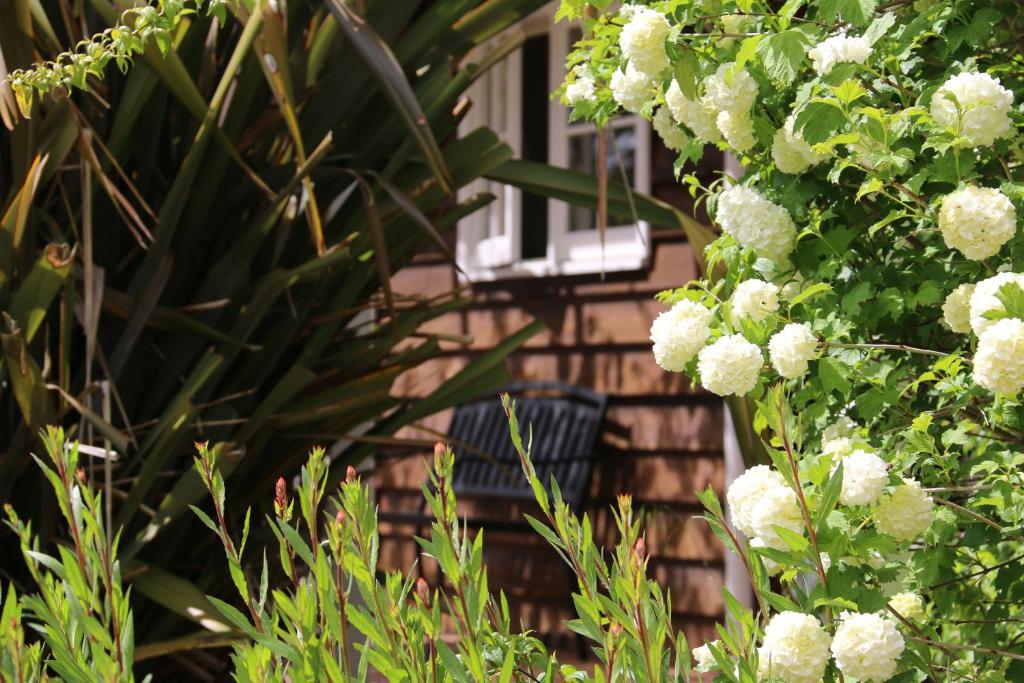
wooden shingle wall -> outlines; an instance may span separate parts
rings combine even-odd
[[[692,643],[714,635],[714,622],[722,616],[723,549],[703,522],[694,518],[701,511],[693,491],[709,486],[723,490],[722,401],[696,387],[680,374],[666,373],[655,364],[650,350],[649,327],[663,307],[652,298],[659,290],[679,286],[698,276],[693,253],[680,232],[655,228],[652,235],[652,262],[645,271],[569,278],[523,279],[474,286],[472,306],[437,320],[426,328],[430,332],[471,337],[469,345],[445,342],[446,356],[403,375],[394,389],[397,395],[421,396],[464,366],[469,359],[536,318],[547,327],[506,361],[513,380],[560,382],[585,386],[609,396],[607,419],[598,450],[588,508],[598,539],[614,543],[614,522],[610,513],[618,493],[630,493],[647,514],[647,540],[653,575],[671,591],[674,614]],[[505,590],[516,613],[528,627],[545,634],[565,634],[561,621],[572,617],[568,573],[554,553],[539,541],[516,534],[486,533],[486,558],[493,586]],[[382,510],[418,510],[427,449],[414,452],[387,452],[378,459],[375,481]],[[457,285],[452,267],[439,258],[425,258],[397,274],[392,282],[396,293],[432,294]],[[409,570],[417,557],[413,526],[384,525],[381,553],[382,568]],[[664,168],[667,155],[663,150],[654,157],[662,182],[653,189],[656,195],[685,207],[688,199]],[[465,501],[465,512],[516,517],[524,511],[484,500]],[[444,433],[451,413],[432,416],[421,425]],[[429,430],[406,429],[402,436],[435,439]],[[434,569],[427,560],[423,572],[430,579]]]

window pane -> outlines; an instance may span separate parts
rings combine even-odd
[[[636,129],[631,125],[613,129],[614,137],[606,131],[607,149],[606,165],[609,182],[622,182],[624,169],[627,183],[633,187],[635,176],[636,142]],[[570,149],[569,168],[597,177],[597,137],[596,133],[573,134],[569,142]],[[586,207],[569,206],[569,231],[597,230],[597,212]]]
[[[524,160],[546,163],[548,159],[548,130],[549,92],[548,73],[549,41],[546,33],[526,40],[522,49],[522,153]],[[521,196],[521,219],[522,259],[543,257],[547,254],[548,229],[547,198],[522,191]]]

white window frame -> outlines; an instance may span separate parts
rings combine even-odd
[[[457,227],[456,258],[470,281],[489,281],[513,278],[585,274],[637,270],[646,266],[650,256],[650,226],[645,220],[632,224],[607,226],[603,246],[598,230],[569,231],[570,205],[561,201],[547,199],[548,225],[548,245],[544,257],[521,259],[521,240],[520,190],[511,186],[478,179],[458,193],[460,202],[479,192],[490,192],[497,197],[489,206],[460,221]],[[481,126],[491,127],[512,149],[514,158],[522,158],[522,104],[521,99],[522,51],[516,50],[474,83],[469,92],[473,104],[460,126],[460,134],[466,134]],[[570,24],[566,22],[553,23],[556,2],[535,12],[512,30],[529,38],[546,32],[549,36],[548,89],[552,91],[564,76],[564,57],[570,50]],[[595,133],[593,124],[582,122],[569,123],[569,110],[556,99],[550,99],[548,111],[548,163],[565,168],[569,164],[570,136]],[[631,126],[635,129],[634,190],[649,194],[651,182],[651,125],[639,115],[617,117],[608,127],[616,129]],[[493,41],[485,50],[510,38],[507,33]],[[607,138],[612,142],[611,130],[606,130]],[[609,177],[609,181],[621,181],[616,177]],[[505,111],[498,111],[503,101]],[[609,144],[609,154],[615,153]]]

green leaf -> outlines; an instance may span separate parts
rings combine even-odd
[[[838,101],[817,98],[805,105],[798,111],[794,125],[794,130],[802,135],[808,144],[813,145],[829,140],[834,134],[846,122],[846,117],[839,105]]]
[[[695,51],[687,45],[681,49],[681,54],[674,66],[674,77],[686,99],[698,100],[698,84],[700,76],[700,66]]]
[[[831,21],[839,17],[858,26],[866,26],[873,17],[879,0],[822,0],[820,7],[822,13],[825,18]]]
[[[824,357],[818,360],[818,375],[824,389],[828,392],[835,391],[844,398],[848,396],[852,388],[848,376],[848,368],[837,360],[830,357]]]
[[[832,291],[831,285],[824,282],[819,282],[805,288],[790,300],[789,304],[790,308],[811,298],[820,294]]]
[[[763,65],[770,78],[785,85],[792,82],[806,61],[806,51],[810,44],[809,38],[803,31],[796,29],[791,29],[777,33],[772,34],[760,41],[757,47],[757,53],[761,57]]]
[[[327,4],[346,36],[351,42],[386,95],[392,102],[425,156],[434,174],[445,191],[451,193],[454,189],[454,183],[438,144],[413,90],[391,49],[365,20],[355,12],[342,0],[327,0]]]
[[[817,529],[822,528],[824,522],[835,507],[839,499],[842,488],[843,472],[843,465],[841,461],[836,465],[835,470],[826,483],[822,491],[819,507],[817,514]]]

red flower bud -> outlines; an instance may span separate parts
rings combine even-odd
[[[279,477],[275,485],[275,497],[274,502],[276,511],[279,516],[282,515],[287,508],[288,504],[287,493],[287,485],[285,480],[283,477]]]
[[[621,634],[622,630],[622,626],[617,622],[611,623],[610,631],[613,636],[617,636]]]
[[[634,555],[637,561],[641,561],[645,558],[646,554],[646,546],[644,537],[640,536],[635,543],[633,550]]]
[[[343,509],[339,509],[336,514],[335,519],[336,524],[340,526],[344,524],[346,520],[346,515]]]
[[[80,484],[84,486],[86,483],[86,476],[84,468],[78,468],[76,473],[77,479]]]
[[[350,483],[356,480],[357,474],[355,468],[349,464],[346,471],[346,482]]]
[[[428,583],[421,577],[416,580],[416,592],[424,605],[429,606],[430,604],[430,591]]]

